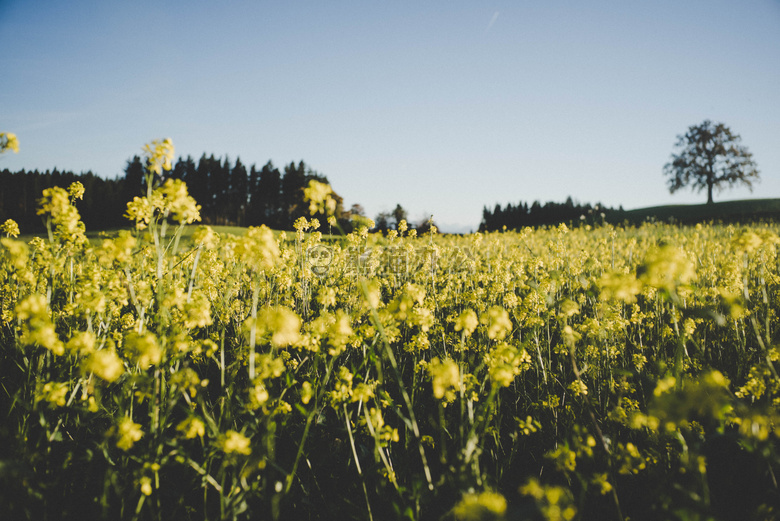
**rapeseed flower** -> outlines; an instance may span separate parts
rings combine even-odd
[[[272,269],[279,261],[280,251],[271,229],[264,225],[258,227],[249,227],[245,235],[238,240],[236,244],[235,250],[240,260],[252,268],[259,271]]]
[[[478,494],[474,493],[469,493],[463,496],[459,503],[454,507],[452,512],[456,520],[461,521],[481,521],[503,519],[507,509],[507,502],[503,495],[496,492],[486,491]]]
[[[308,185],[304,190],[304,201],[309,202],[309,210],[311,215],[318,213],[326,213],[333,216],[336,210],[337,204],[336,200],[332,197],[333,192],[330,185],[314,180],[310,180]]]
[[[530,478],[519,490],[521,494],[532,497],[545,518],[550,521],[571,521],[577,514],[577,510],[574,504],[574,500],[573,495],[570,490],[559,486],[546,486],[539,483],[538,479],[534,478]]]
[[[0,239],[0,243],[7,251],[9,256],[10,266],[17,271],[26,270],[29,258],[29,247],[24,242],[7,238]]]
[[[184,321],[184,326],[188,328],[203,327],[210,326],[213,322],[211,315],[211,304],[207,297],[201,291],[193,292],[190,301],[184,304],[183,309],[185,314]]]
[[[122,450],[127,451],[138,441],[142,438],[144,433],[140,424],[133,422],[131,418],[124,416],[116,427],[118,439],[116,442],[116,446]]]
[[[170,215],[173,219],[181,224],[190,224],[194,222],[200,221],[200,205],[196,204],[196,200],[188,194],[186,183],[179,179],[167,179],[164,184],[155,191],[159,198],[159,202],[161,209],[166,215]]]
[[[36,402],[41,401],[49,402],[52,406],[63,407],[66,405],[66,401],[68,390],[68,386],[66,383],[56,382],[47,382],[39,387],[38,391],[36,394]]]
[[[154,140],[143,147],[144,157],[146,160],[146,167],[149,172],[158,175],[162,175],[163,170],[167,171],[172,169],[172,161],[174,157],[174,147],[170,139],[166,138],[162,140]]]
[[[69,193],[65,189],[58,187],[53,187],[43,190],[43,197],[38,201],[39,207],[37,211],[37,215],[44,215],[49,217],[55,228],[53,232],[54,237],[64,242],[76,245],[82,245],[87,243],[84,224],[81,222],[79,213],[75,207],[71,205]]]
[[[252,451],[250,445],[250,439],[238,432],[233,430],[229,430],[219,439],[219,446],[224,453],[229,455],[233,454],[250,455]]]
[[[0,154],[10,150],[15,153],[19,153],[19,147],[17,135],[13,133],[0,132]]]
[[[438,357],[435,357],[427,368],[431,378],[434,397],[439,400],[443,399],[447,402],[452,402],[455,398],[455,391],[459,389],[460,385],[460,371],[456,362],[450,359],[446,359],[441,362]]]
[[[649,252],[639,270],[639,279],[643,284],[673,293],[682,285],[687,285],[695,279],[696,275],[693,263],[689,260],[684,251],[672,245],[665,245]]]
[[[84,363],[84,371],[93,373],[103,380],[110,383],[116,381],[124,372],[124,365],[121,359],[113,349],[101,349],[91,353]]]
[[[21,301],[15,308],[16,315],[23,325],[20,340],[22,344],[31,345],[39,345],[49,350],[56,355],[63,355],[65,351],[65,345],[58,337],[50,317],[50,313],[45,296],[33,294]]]
[[[94,351],[96,338],[93,332],[78,332],[73,334],[68,342],[67,341],[66,347],[71,353],[78,354],[84,354],[86,355]]]
[[[157,365],[162,361],[163,351],[154,333],[148,332],[141,334],[133,332],[126,336],[124,343],[124,349],[134,362],[138,364],[141,369],[146,369],[153,365]]]
[[[470,336],[476,329],[479,323],[476,313],[471,309],[467,309],[460,314],[455,324],[455,331],[462,331],[465,336]]]
[[[7,237],[16,237],[20,234],[20,230],[18,225],[15,221],[11,219],[7,219],[0,227],[0,232],[5,233]]]
[[[314,395],[314,390],[310,382],[307,381],[302,383],[301,390],[301,402],[304,404],[308,404]]]
[[[502,342],[488,354],[485,357],[491,381],[502,387],[508,387],[514,381],[515,377],[519,375],[530,367],[531,361],[530,355],[523,349],[519,349],[507,343]]]
[[[270,307],[264,308],[257,313],[257,318],[255,323],[256,331],[259,336],[264,335],[269,335],[271,344],[276,347],[282,347],[294,344],[300,341],[301,319],[292,311],[285,307],[282,306],[278,307]],[[246,332],[251,331],[252,321],[251,317],[245,321],[244,326]]]
[[[512,324],[507,311],[503,308],[498,306],[493,306],[485,313],[483,313],[480,320],[482,324],[486,325],[488,338],[496,340],[502,340],[512,329]]]
[[[153,209],[151,203],[148,198],[136,197],[130,202],[128,202],[125,217],[136,223],[136,229],[141,230],[145,229],[151,221],[153,214]]]
[[[85,193],[85,189],[82,183],[78,181],[71,184],[68,188],[68,193],[71,199],[74,200],[78,199],[79,200],[83,199],[84,193]]]
[[[205,434],[205,425],[202,420],[194,416],[192,416],[180,422],[176,427],[177,431],[181,432],[184,437],[188,439],[192,439],[196,437],[203,438]]]

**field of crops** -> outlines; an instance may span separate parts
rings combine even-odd
[[[44,191],[40,213],[50,224],[49,240],[16,241],[13,222],[4,224],[0,263],[0,502],[3,519],[466,519],[654,519],[771,519],[778,515],[780,352],[777,339],[780,278],[776,225],[677,227],[657,224],[638,227],[556,228],[464,236],[416,235],[404,226],[386,236],[359,231],[324,243],[320,223],[300,218],[296,233],[275,234],[265,227],[249,229],[244,236],[221,235],[204,226],[182,241],[183,226],[197,220],[198,209],[182,182],[170,180],[128,206],[136,229],[89,244],[74,205],[80,187]],[[327,208],[326,192],[311,191],[312,205]]]

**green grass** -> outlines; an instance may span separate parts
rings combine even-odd
[[[104,230],[88,230],[86,233],[87,238],[92,246],[99,246],[105,238],[115,238],[121,229],[133,231],[132,227],[128,226],[127,228],[115,228]],[[214,231],[221,235],[229,235],[242,236],[246,234],[248,227],[232,226],[210,226]],[[200,224],[186,225],[181,237],[185,244],[189,242],[193,233],[201,226]],[[40,237],[46,241],[48,238],[45,232],[38,234],[21,234],[18,239],[25,242],[28,242],[35,237]],[[337,242],[341,237],[337,235],[323,233],[322,237],[322,241],[326,243]],[[169,226],[167,233],[169,235],[175,233],[175,226]],[[293,239],[295,231],[287,231],[288,237]],[[279,230],[273,230],[275,236],[278,236],[283,231]],[[308,237],[310,233],[304,234]]]
[[[756,199],[752,200],[741,200],[718,202],[712,204],[670,205],[643,208],[613,213],[610,220],[614,222],[620,222],[627,221],[632,224],[637,224],[647,221],[676,222],[684,224],[692,224],[700,222],[751,222],[769,220],[780,220],[780,199]]]

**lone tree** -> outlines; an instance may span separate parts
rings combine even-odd
[[[668,185],[671,193],[688,186],[699,191],[706,188],[708,195],[707,204],[713,203],[713,187],[722,190],[725,184],[731,185],[738,182],[746,185],[752,190],[752,181],[759,181],[759,172],[750,152],[745,147],[740,145],[741,138],[722,123],[714,124],[708,119],[699,125],[690,126],[686,134],[678,136],[676,146],[680,153],[672,154],[672,160],[664,166],[664,173],[668,178]]]

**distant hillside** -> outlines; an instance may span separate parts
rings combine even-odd
[[[684,224],[691,224],[710,221],[721,221],[725,223],[742,222],[750,222],[764,220],[775,220],[780,221],[780,199],[756,199],[719,202],[711,204],[679,205],[672,205],[652,207],[621,211],[612,210],[607,217],[608,221],[614,223],[628,222],[632,224],[638,224],[650,220],[665,222],[671,221]]]

